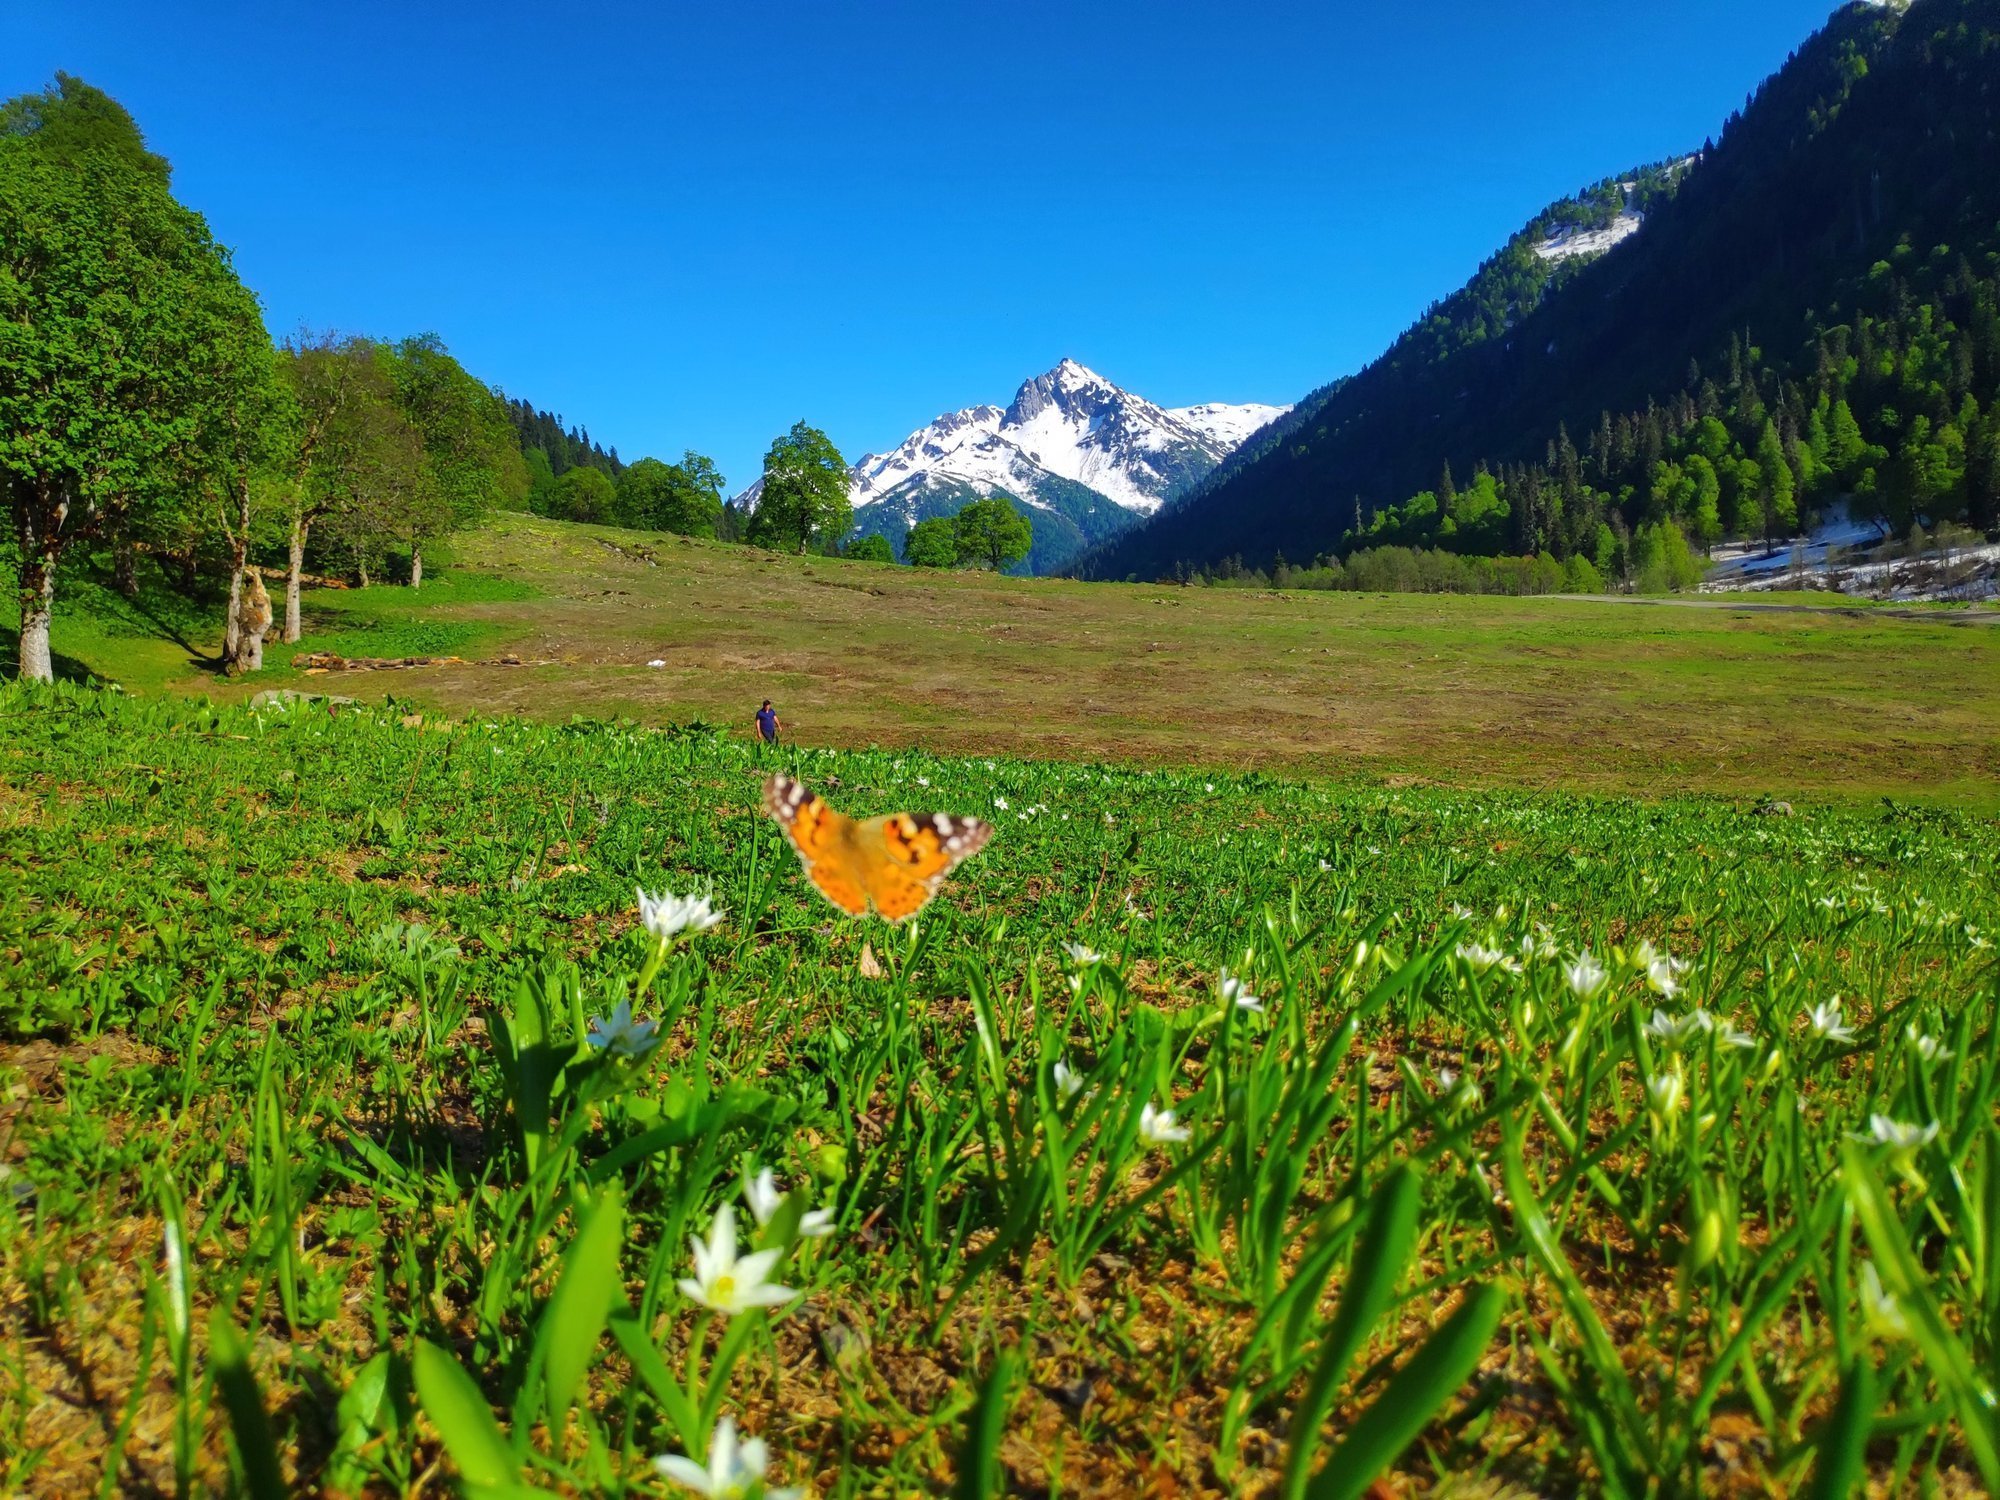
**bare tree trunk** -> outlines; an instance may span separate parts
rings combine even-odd
[[[13,509],[21,568],[17,577],[22,619],[19,638],[18,677],[24,681],[53,682],[53,667],[50,634],[63,523],[69,515],[69,503],[42,485],[25,486],[14,494]]]
[[[414,590],[420,589],[423,575],[423,565],[420,539],[412,538],[411,576],[410,587]]]
[[[231,550],[231,574],[223,654],[224,670],[234,669],[239,653],[241,632],[239,622],[251,521],[251,494],[247,466],[240,473],[235,524],[231,527],[225,510],[225,529]]]
[[[303,517],[295,517],[290,538],[283,628],[281,638],[284,643],[293,644],[299,641],[302,633],[300,619],[300,582],[304,552],[309,524]]]
[[[231,575],[222,658],[225,671],[233,669],[239,655],[240,643],[239,611],[242,603],[244,572],[242,553],[238,548]]]
[[[370,586],[370,578],[366,555],[358,553],[356,559],[358,579],[358,588],[365,590]]]
[[[136,599],[139,591],[136,576],[136,542],[127,530],[122,527],[113,542],[113,558],[114,587],[126,599]]]
[[[249,572],[236,617],[237,627],[237,645],[228,664],[231,675],[261,670],[264,638],[273,620],[270,600],[260,574]]]
[[[21,621],[18,676],[25,681],[53,682],[53,672],[50,633],[56,582],[56,552],[46,545],[33,553],[24,547],[24,554],[31,559],[20,576]]]

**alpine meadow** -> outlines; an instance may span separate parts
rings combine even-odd
[[[18,619],[0,628],[0,1494],[43,1497],[1067,1497],[1965,1496],[2000,1488],[2000,0],[1848,2],[1778,55],[1718,0],[1666,17],[1490,17],[1454,0],[1428,21],[1273,14],[1260,42],[1174,5],[1123,31],[1035,10],[998,29],[940,10],[916,34],[860,12],[550,18],[504,5],[490,33],[365,2],[352,20],[221,25],[106,7],[0,23],[0,463]],[[1490,148],[1449,124],[1469,66],[1430,27],[1462,29],[1482,68],[1525,57],[1619,73],[1560,119],[1495,108]],[[1348,182],[1395,234],[1339,249],[1296,229]],[[566,68],[584,37],[601,67],[591,110],[525,109],[517,84]],[[1661,95],[1735,70],[1753,85],[1696,140]],[[1458,267],[1428,308],[1315,264],[1340,254],[1392,287],[1403,258]],[[972,142],[982,169],[908,191],[907,162]],[[1384,303],[1405,330],[1343,371],[1334,353]],[[1334,86],[1369,95],[1359,137],[1296,122],[1342,108]],[[1538,209],[1537,152],[1586,189]],[[1052,100],[1078,157],[1029,149]]]

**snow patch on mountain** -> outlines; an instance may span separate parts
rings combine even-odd
[[[1167,409],[1168,415],[1202,433],[1215,442],[1231,450],[1239,446],[1254,433],[1288,411],[1291,407],[1254,403],[1206,403],[1200,405]]]

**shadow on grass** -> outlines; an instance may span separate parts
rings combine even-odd
[[[10,625],[0,625],[0,679],[13,679],[19,675],[20,663],[20,633],[18,627]],[[52,654],[52,666],[56,680],[75,683],[110,680],[94,672],[81,660],[57,652]]]

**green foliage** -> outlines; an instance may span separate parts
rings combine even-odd
[[[903,561],[914,567],[949,568],[958,565],[958,552],[955,525],[951,517],[938,516],[919,521],[907,531],[903,544]]]
[[[875,533],[851,539],[842,549],[841,556],[851,560],[893,564],[897,561],[894,550],[886,537]]]
[[[671,465],[650,457],[642,458],[620,472],[616,486],[616,519],[620,525],[712,538],[723,516],[722,477],[712,460],[689,449],[679,463]]]
[[[113,145],[88,144],[54,126],[0,134],[0,475],[9,493],[20,580],[23,673],[48,677],[47,631],[62,553],[106,530],[147,524],[186,505],[174,481],[222,470],[247,472],[269,404],[269,353],[257,307],[203,221],[171,198],[162,179]]]
[[[508,416],[514,427],[522,453],[531,466],[536,465],[535,454],[540,453],[540,465],[548,467],[551,480],[574,467],[586,466],[599,468],[615,479],[624,469],[615,447],[607,449],[593,442],[586,428],[575,427],[565,428],[560,417],[538,409],[526,400],[514,399],[506,402]]]
[[[169,187],[171,171],[168,160],[147,148],[142,132],[129,112],[108,95],[75,76],[58,71],[53,86],[38,94],[21,95],[0,104],[0,137],[26,138],[43,158],[78,172],[99,172],[106,156],[156,181],[161,188]]]
[[[428,482],[421,493],[435,499],[431,505],[411,504],[397,520],[398,535],[418,540],[471,525],[494,508],[516,508],[528,495],[530,480],[503,398],[467,373],[434,333],[402,339],[390,350],[394,383],[400,408],[420,437]]]
[[[970,502],[957,513],[952,522],[955,554],[958,562],[985,566],[996,572],[1002,571],[1028,556],[1033,540],[1029,524],[1009,499],[1002,495]]]
[[[847,464],[829,438],[802,421],[774,441],[764,461],[762,492],[747,529],[747,540],[756,545],[804,554],[810,547],[822,550],[837,545],[851,527]]]
[[[613,523],[621,520],[619,495],[615,482],[601,470],[593,467],[576,467],[567,471],[554,481],[547,493],[543,513],[557,519],[583,523]]]

